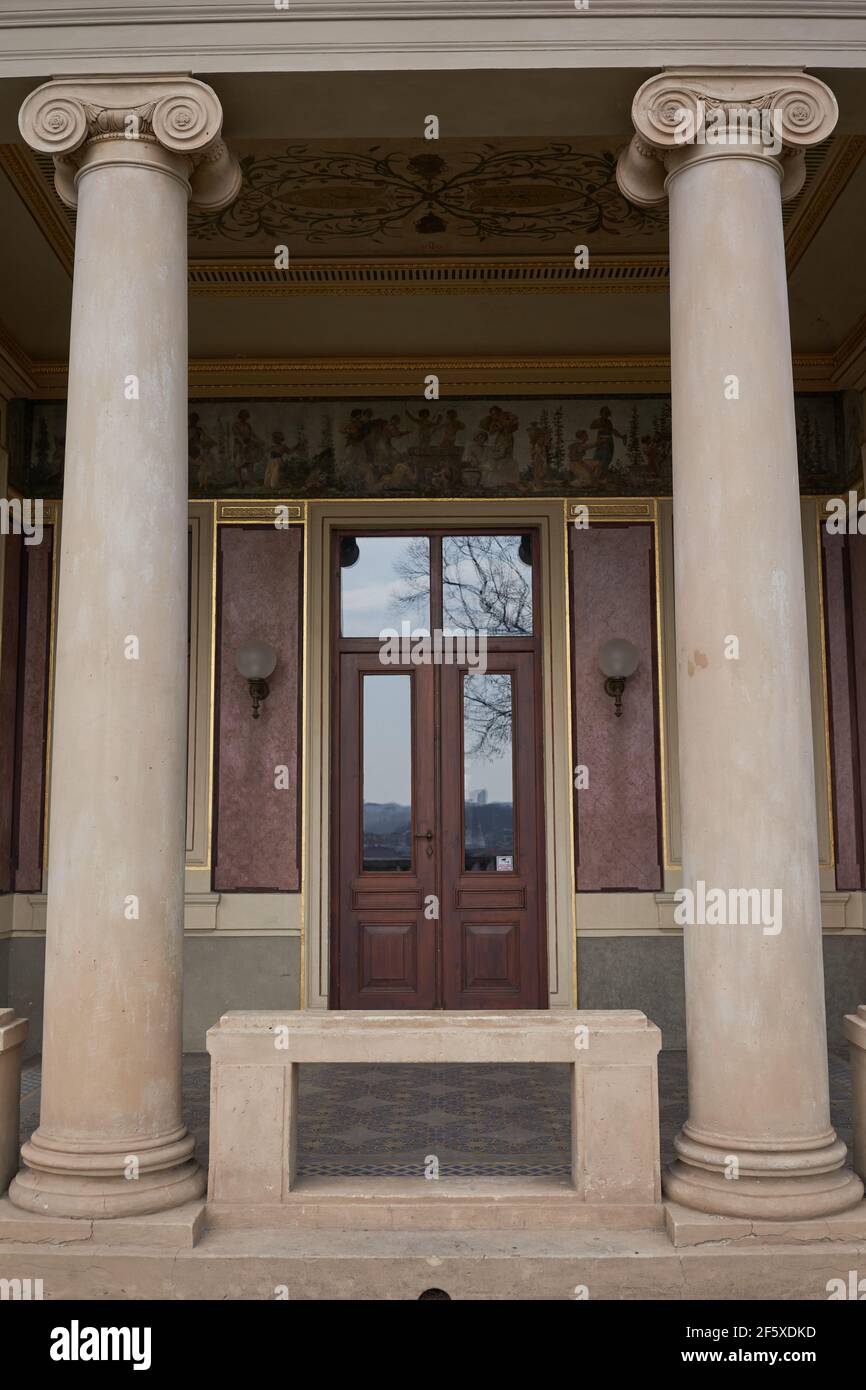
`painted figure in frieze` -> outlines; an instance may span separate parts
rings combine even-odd
[[[610,408],[605,405],[600,408],[598,417],[591,424],[591,429],[597,431],[593,455],[594,460],[599,463],[604,470],[609,468],[613,460],[615,448],[615,438],[624,441],[626,436],[615,428]]]
[[[339,432],[343,435],[345,442],[342,454],[342,459],[335,478],[336,487],[343,489],[351,485],[352,480],[366,475],[367,454],[365,442],[366,436],[366,426],[363,409],[355,408],[351,412],[348,420],[339,427]]]
[[[272,440],[268,453],[268,459],[263,480],[265,491],[278,491],[285,480],[285,476],[290,461],[297,452],[299,444],[295,445],[293,449],[289,449],[282,431],[277,430],[272,433]]]
[[[251,421],[249,410],[241,408],[232,426],[232,459],[238,486],[244,488],[247,482],[255,479],[255,467],[265,453],[265,443],[256,433]]]
[[[443,450],[458,447],[457,435],[466,428],[464,423],[458,417],[457,411],[453,409],[448,409],[441,427],[440,446]]]
[[[216,441],[205,428],[198,413],[192,411],[188,418],[188,453],[191,466],[196,467],[196,479],[198,492],[206,493],[210,487],[214,462],[213,451],[216,447]]]
[[[519,420],[517,416],[497,405],[490,407],[489,413],[481,422],[481,429],[486,431],[490,437],[492,451],[494,459],[499,462],[513,459],[515,435],[519,427]]]
[[[425,451],[432,447],[432,438],[434,430],[438,427],[441,421],[441,417],[432,417],[429,409],[425,407],[419,410],[417,417],[412,415],[410,411],[406,410],[406,416],[416,427],[419,451]]]
[[[549,470],[548,464],[550,444],[552,439],[551,430],[545,414],[542,419],[532,421],[528,429],[528,433],[530,445],[530,465],[521,475],[521,481],[531,481],[537,484],[544,482]]]

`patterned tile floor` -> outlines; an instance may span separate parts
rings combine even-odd
[[[300,1078],[300,1174],[342,1176],[408,1176],[422,1174],[428,1154],[437,1157],[441,1176],[556,1175],[569,1173],[570,1120],[568,1067],[523,1065],[369,1065],[302,1066]],[[659,1058],[660,1118],[663,1163],[673,1158],[672,1140],[687,1113],[685,1052],[665,1052]],[[187,1124],[197,1140],[198,1157],[207,1162],[209,1091],[209,1056],[189,1053],[184,1059],[184,1105]],[[830,1055],[831,1110],[834,1124],[845,1142],[851,1141],[851,1083],[844,1049]],[[22,1142],[37,1125],[41,1077],[39,1057],[25,1063],[22,1078]]]

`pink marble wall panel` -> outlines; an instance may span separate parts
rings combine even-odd
[[[0,667],[0,893],[11,892],[14,886],[13,842],[15,767],[17,740],[16,718],[17,704],[20,588],[23,544],[22,537],[11,534],[5,540],[4,580],[2,613],[2,663]]]
[[[42,887],[43,823],[47,721],[53,528],[46,527],[40,545],[23,547],[26,582],[20,649],[21,672],[19,687],[19,748],[16,864],[14,884],[16,892],[40,892]]]
[[[573,625],[572,666],[576,763],[588,769],[588,787],[575,791],[576,877],[578,891],[661,889],[657,780],[657,726],[655,693],[654,572],[652,527],[643,524],[572,529]],[[629,639],[641,654],[638,668],[625,686],[622,717],[615,717],[613,700],[604,692],[604,679],[598,667],[598,649],[612,636]]]
[[[823,534],[825,635],[830,714],[832,780],[836,863],[836,887],[841,891],[859,890],[863,884],[863,853],[860,808],[859,763],[853,664],[853,647],[849,639],[848,567],[847,536]]]
[[[859,768],[859,818],[861,851],[866,845],[866,536],[858,535],[848,537],[850,628],[852,648],[852,666],[854,678],[854,715]],[[866,853],[861,858],[864,880],[862,886],[866,885]]]
[[[216,816],[214,889],[224,891],[297,891],[300,883],[299,858],[299,697],[301,574],[299,529],[227,526],[220,529],[220,598]],[[262,704],[259,719],[254,721],[248,683],[235,669],[237,647],[253,638],[268,642],[278,654],[277,666],[269,681],[270,695]],[[274,785],[276,768],[287,768],[286,789]]]

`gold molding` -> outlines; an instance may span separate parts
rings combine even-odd
[[[652,497],[643,498],[595,497],[566,499],[566,514],[567,524],[573,524],[580,508],[586,508],[589,524],[644,521],[645,522],[656,521],[656,499]]]
[[[822,534],[827,497],[817,497],[815,509],[815,539],[817,550],[816,575],[818,598],[819,647],[821,671],[821,689],[829,844],[829,857],[827,863],[819,862],[819,869],[836,869],[835,824],[833,794],[833,751],[830,730],[830,698],[827,651],[827,633],[823,538]]]
[[[351,396],[419,396],[424,378],[432,372],[440,377],[440,394],[454,397],[493,394],[574,396],[619,394],[666,395],[670,393],[670,360],[667,354],[625,354],[524,357],[433,356],[368,358],[352,357],[190,359],[189,366],[189,400],[225,399],[344,398]],[[841,352],[800,354],[793,357],[795,390],[821,392],[842,389],[835,375]],[[63,399],[67,386],[66,361],[32,361],[18,348],[17,357],[32,382],[32,398]]]
[[[432,257],[415,260],[402,257],[295,259],[287,269],[276,269],[270,260],[223,261],[194,259],[189,262],[188,283],[192,294],[213,296],[353,295],[435,294],[522,293],[648,293],[669,291],[669,263],[667,254],[591,254],[586,270],[576,270],[570,252],[554,257]]]
[[[215,521],[217,525],[269,524],[303,525],[306,518],[306,504],[280,499],[261,500],[229,499],[218,499],[215,503]]]

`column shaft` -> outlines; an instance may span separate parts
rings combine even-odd
[[[54,153],[59,194],[78,208],[71,331],[51,787],[42,1105],[39,1129],[21,1151],[25,1166],[9,1189],[13,1202],[32,1211],[85,1217],[151,1213],[201,1195],[205,1184],[181,1115],[181,1040],[187,707],[187,212],[191,175],[203,151],[202,196],[213,206],[237,192],[237,168],[219,140],[219,105],[209,88],[184,77],[50,82],[29,97],[20,112],[22,132],[34,148]]]
[[[706,1212],[761,1218],[809,1218],[847,1209],[864,1193],[830,1121],[815,793],[803,556],[782,202],[803,184],[802,148],[829,135],[837,118],[834,97],[819,80],[798,72],[670,71],[643,84],[632,107],[638,135],[619,163],[620,187],[637,202],[650,206],[670,198],[671,362],[677,682],[682,822],[689,1119],[675,1142],[677,1158],[667,1176],[666,1195]]]

